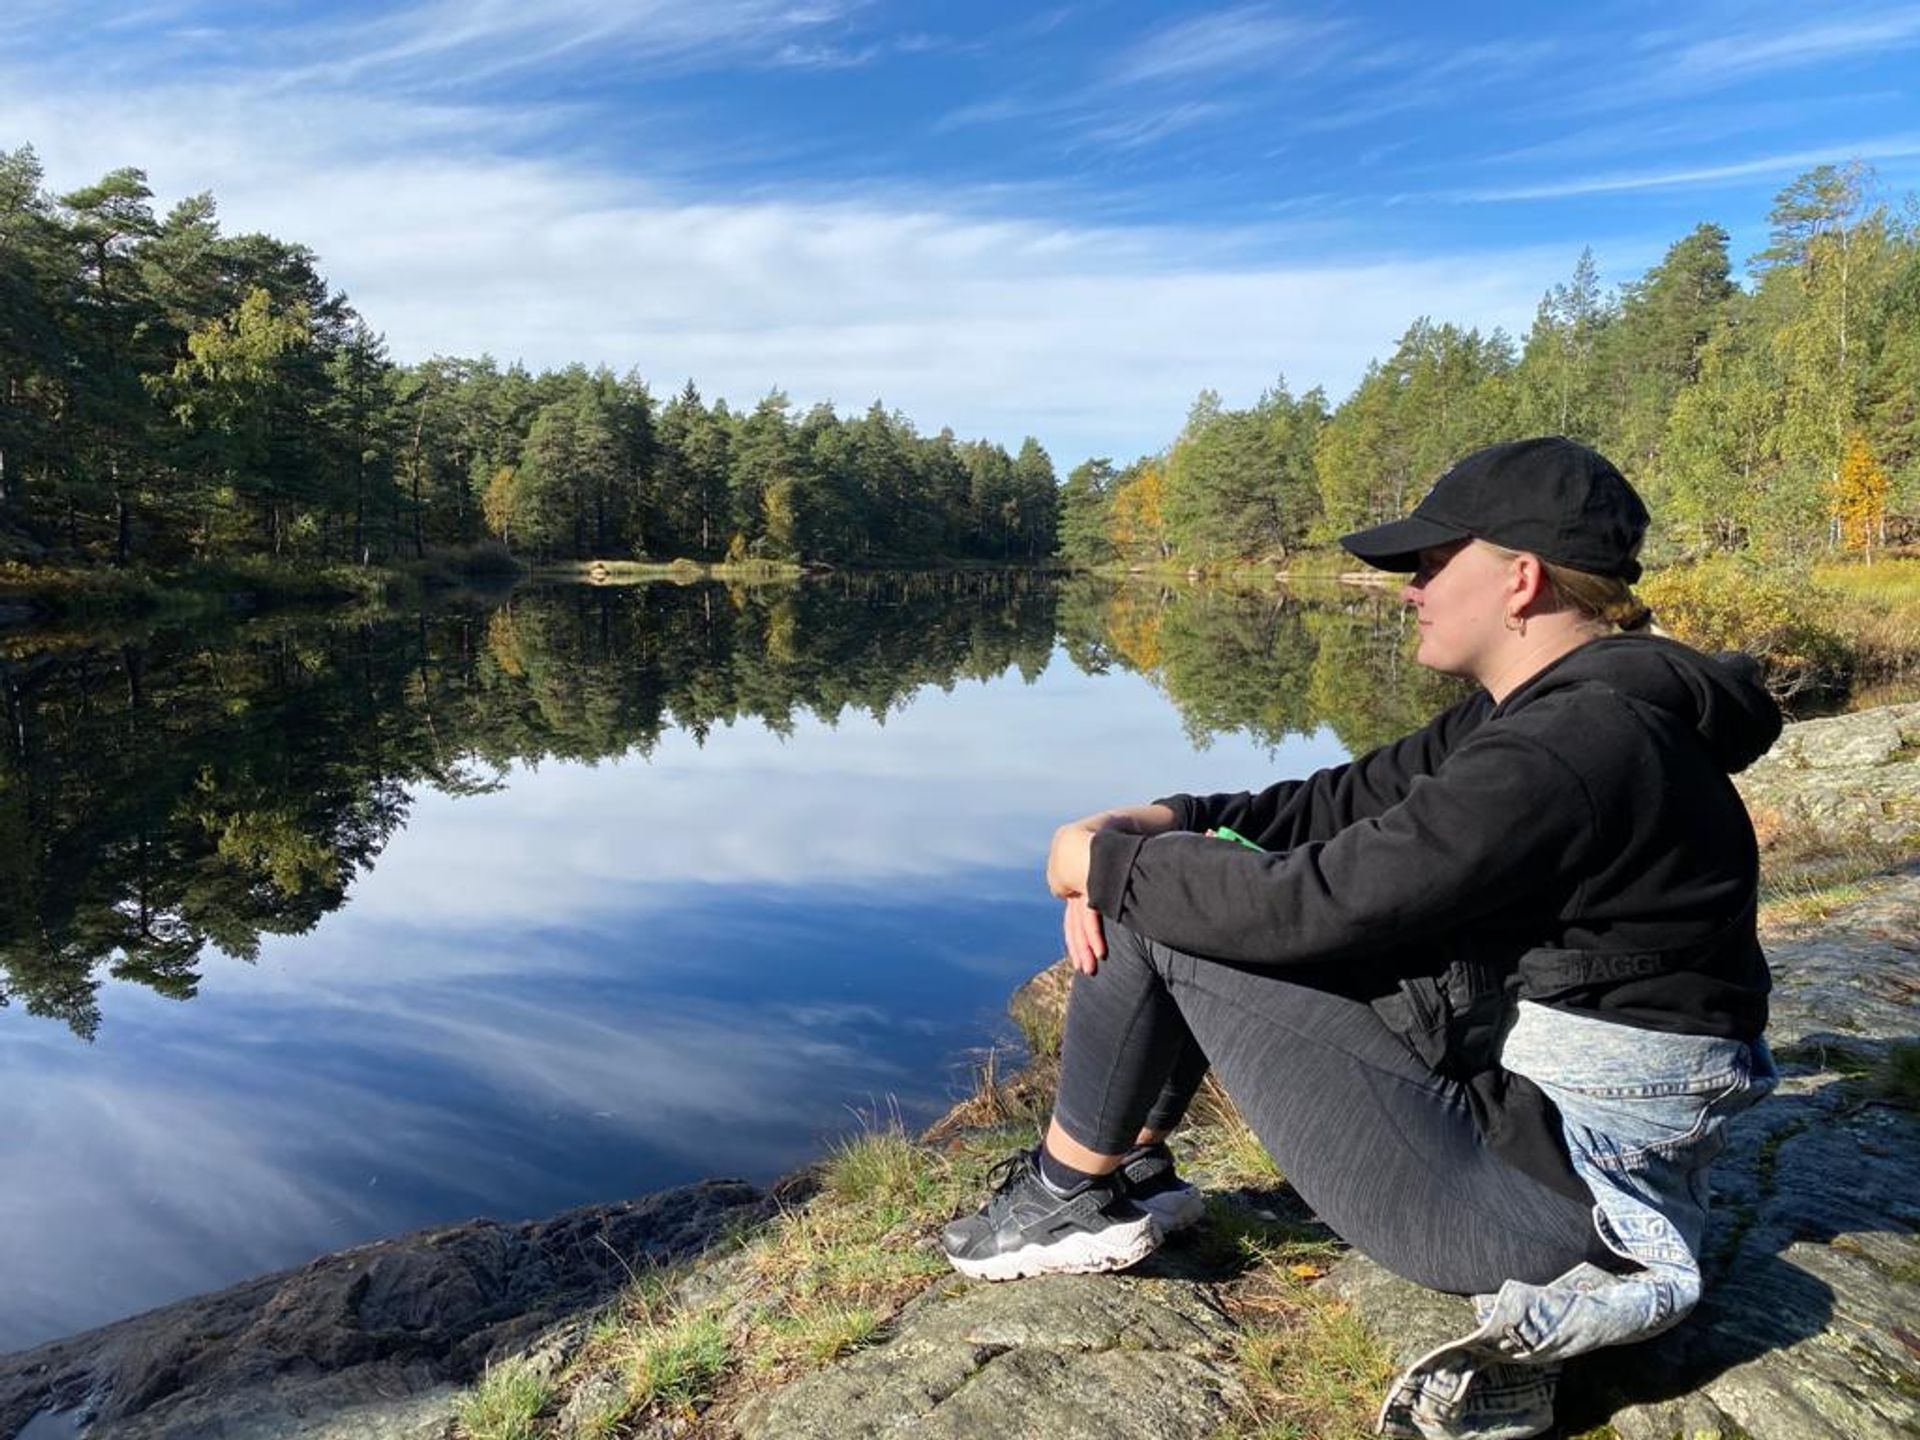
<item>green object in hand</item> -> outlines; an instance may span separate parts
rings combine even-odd
[[[1235,842],[1247,848],[1259,851],[1264,850],[1261,846],[1228,827],[1218,826],[1213,829],[1213,835],[1217,838]]]

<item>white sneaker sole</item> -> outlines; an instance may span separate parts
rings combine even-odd
[[[1035,1245],[999,1255],[977,1259],[947,1258],[957,1271],[968,1277],[990,1281],[1004,1281],[1050,1274],[1088,1274],[1124,1269],[1142,1260],[1157,1248],[1162,1237],[1151,1215],[1132,1223],[1111,1226],[1098,1233],[1082,1233],[1047,1246]]]
[[[1170,1190],[1151,1197],[1131,1197],[1136,1205],[1147,1211],[1165,1237],[1191,1228],[1204,1217],[1206,1208],[1204,1196],[1197,1188],[1189,1186],[1178,1190]]]

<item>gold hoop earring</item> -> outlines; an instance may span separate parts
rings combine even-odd
[[[1504,625],[1508,631],[1516,633],[1523,638],[1526,634],[1527,620],[1526,616],[1517,612],[1509,612],[1504,619]]]

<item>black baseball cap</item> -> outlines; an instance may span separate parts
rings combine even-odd
[[[1638,552],[1650,518],[1644,504],[1617,468],[1593,449],[1556,435],[1497,444],[1468,454],[1440,477],[1410,516],[1344,536],[1340,543],[1361,561],[1386,571],[1411,572],[1418,568],[1417,552],[1468,538],[1479,538],[1581,571],[1635,581],[1641,575]]]

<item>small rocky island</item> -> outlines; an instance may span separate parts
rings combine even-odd
[[[642,1267],[696,1258],[717,1240],[807,1204],[805,1176],[775,1195],[719,1180],[519,1226],[477,1221],[365,1246],[0,1360],[0,1437],[435,1439],[458,1435],[457,1396],[491,1364],[510,1358],[558,1382],[539,1434],[683,1434],[798,1437],[1195,1437],[1214,1436],[1245,1412],[1239,1318],[1216,1254],[1173,1245],[1131,1275],[987,1286],[933,1278],[884,1325],[830,1362],[710,1409],[609,1429],[604,1374],[574,1366],[597,1310]],[[1783,857],[1773,874],[1805,872],[1805,893],[1776,901],[1766,927],[1776,982],[1770,1038],[1786,1078],[1777,1096],[1734,1121],[1729,1152],[1716,1167],[1707,1297],[1686,1324],[1648,1344],[1572,1364],[1560,1401],[1566,1435],[1651,1440],[1708,1435],[1762,1440],[1891,1440],[1920,1433],[1920,862],[1920,704],[1798,724],[1741,783],[1763,838]],[[1386,1351],[1404,1359],[1464,1329],[1465,1302],[1417,1289],[1351,1253],[1307,1272],[1317,1293],[1340,1298]],[[759,1304],[750,1273],[723,1260],[689,1266],[679,1290],[735,1312]],[[1267,1191],[1237,1187],[1225,1200],[1268,1218],[1299,1206],[1278,1183]],[[1061,994],[1055,982],[1029,987],[1028,1004]]]

